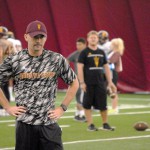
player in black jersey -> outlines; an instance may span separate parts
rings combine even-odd
[[[88,130],[92,131],[96,131],[98,130],[93,123],[92,114],[91,108],[94,107],[94,109],[96,109],[100,110],[100,113],[102,117],[103,127],[103,129],[109,130],[113,130],[113,128],[108,124],[107,115],[107,97],[106,92],[105,81],[103,77],[103,72],[105,69],[106,80],[107,78],[108,85],[115,93],[116,89],[116,88],[114,84],[112,83],[111,74],[107,60],[105,54],[102,50],[98,49],[97,45],[99,40],[97,31],[92,31],[87,34],[88,47],[84,50],[81,53],[78,60],[78,75],[81,87],[84,92],[83,106],[84,108],[87,121],[88,125]]]
[[[61,139],[61,130],[58,124],[57,125],[57,120],[63,115],[64,111],[66,111],[69,104],[75,95],[78,88],[79,87],[78,82],[76,75],[70,67],[66,59],[60,54],[43,48],[47,38],[47,31],[45,26],[42,22],[38,21],[33,21],[27,26],[26,33],[24,36],[28,44],[28,48],[6,58],[0,67],[0,87],[5,82],[9,80],[12,76],[15,82],[14,86],[16,106],[10,106],[7,99],[0,88],[0,102],[4,109],[11,115],[16,116],[16,143],[15,150],[57,150],[63,150],[63,147]],[[68,90],[66,96],[62,102],[59,107],[55,107],[55,100],[57,88],[57,81],[58,77],[61,77],[65,83],[69,85]]]

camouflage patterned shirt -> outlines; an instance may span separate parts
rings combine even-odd
[[[55,121],[55,120],[50,119],[48,116],[48,112],[50,109],[54,109],[55,105],[55,101],[57,88],[57,81],[58,77],[62,78],[65,83],[69,85],[71,84],[76,77],[75,73],[73,71],[66,60],[61,54],[48,50],[43,50],[43,51],[42,55],[35,57],[29,55],[28,51],[29,50],[25,49],[15,54],[8,57],[4,60],[3,64],[0,65],[0,85],[2,85],[6,82],[12,77],[13,77],[15,83],[14,85],[15,97],[16,105],[19,106],[23,106],[27,108],[27,109],[26,113],[22,114],[23,115],[18,116],[17,120],[28,124],[37,125],[48,125],[56,122]]]

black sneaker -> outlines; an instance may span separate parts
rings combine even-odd
[[[82,122],[86,122],[86,120],[85,116],[80,117],[79,115],[78,115],[74,117],[74,120]]]
[[[108,123],[104,123],[103,126],[104,131],[105,130],[114,131],[115,129],[111,127]]]
[[[86,120],[85,116],[81,116],[83,117],[80,117],[81,121],[82,122],[86,122]]]
[[[98,131],[98,127],[97,129],[94,124],[92,124],[88,126],[87,130],[90,131]]]
[[[74,120],[79,121],[80,121],[80,119],[79,115],[78,115],[74,117]]]

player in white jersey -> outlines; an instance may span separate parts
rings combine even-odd
[[[98,48],[102,49],[105,53],[107,57],[107,58],[109,62],[109,58],[110,56],[112,51],[111,46],[111,41],[109,39],[109,34],[108,32],[104,30],[101,30],[98,32],[99,36],[99,41]],[[113,112],[118,113],[118,96],[116,96],[116,93],[112,93],[110,92],[111,96],[112,105],[112,109],[111,109],[107,112]],[[114,63],[109,63],[109,66],[112,72],[112,79],[116,86],[117,81],[116,83],[117,77],[116,77],[117,75],[114,70],[115,70],[115,66]],[[111,89],[108,90],[108,91],[111,91]],[[116,80],[113,80],[114,79]]]

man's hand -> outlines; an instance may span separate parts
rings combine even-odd
[[[111,83],[108,83],[108,88],[110,88],[113,93],[117,93],[117,89],[115,85],[114,86],[113,82],[109,82]]]
[[[63,109],[60,107],[55,108],[57,109],[51,110],[48,112],[48,117],[55,120],[59,119],[64,113]]]
[[[6,108],[6,111],[11,115],[17,117],[19,115],[21,115],[26,112],[26,108],[22,106],[8,106],[10,107]]]
[[[85,93],[86,91],[86,85],[87,84],[83,83],[81,85],[80,83],[80,87]]]

